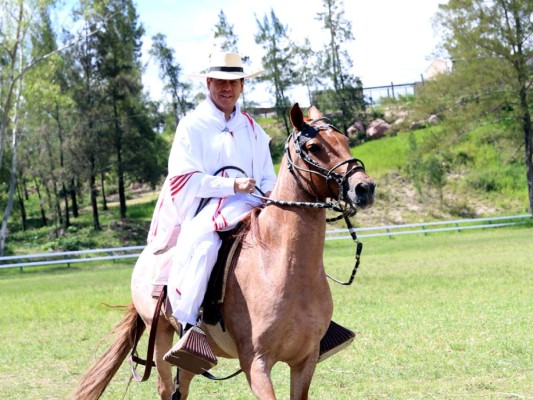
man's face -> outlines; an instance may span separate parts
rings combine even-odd
[[[210,94],[210,96],[215,105],[228,116],[232,113],[241,93],[243,89],[244,79],[224,80],[212,78],[207,78],[207,84]]]

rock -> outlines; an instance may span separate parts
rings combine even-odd
[[[392,125],[396,127],[402,126],[405,122],[405,118],[398,118],[398,119],[394,121]]]
[[[439,119],[437,115],[436,114],[432,114],[428,119],[428,123],[432,125],[434,125],[438,123],[439,121]]]
[[[425,125],[425,121],[414,121],[410,124],[409,129],[411,130],[415,130],[423,128]]]
[[[383,137],[391,127],[388,123],[383,120],[384,119],[377,118],[370,123],[366,131],[366,135],[368,138],[375,139]]]
[[[355,121],[347,130],[347,133],[349,137],[357,137],[359,133],[364,133],[365,131],[363,123],[359,121]]]

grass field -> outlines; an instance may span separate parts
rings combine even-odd
[[[310,392],[311,399],[533,399],[533,231],[530,226],[455,233],[365,239],[360,269],[353,285],[348,287],[331,283],[335,304],[334,320],[357,331],[355,343],[342,352],[318,365]],[[9,271],[0,271],[0,399],[68,399],[79,377],[105,345],[99,343],[122,314],[102,304],[127,304],[130,298],[129,281],[133,263],[116,263],[112,264]],[[252,399],[244,375],[227,381],[214,382],[201,378],[194,380],[191,399]],[[156,399],[155,374],[145,383],[132,383],[125,395],[129,373],[125,364],[104,395],[104,399]],[[348,279],[354,260],[354,247],[351,241],[327,242],[326,251],[327,271],[338,278]],[[273,377],[279,399],[289,399],[288,369],[282,364],[274,368]],[[219,376],[236,370],[235,361],[224,361],[214,372]]]

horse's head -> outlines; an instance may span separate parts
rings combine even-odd
[[[300,106],[296,103],[291,107],[290,116],[294,130],[288,139],[287,156],[289,163],[289,168],[303,190],[310,196],[320,200],[328,198],[333,198],[346,205],[352,212],[369,207],[373,204],[375,184],[374,180],[367,175],[362,161],[351,156],[348,138],[332,125],[314,105],[309,109],[308,117],[304,117]]]

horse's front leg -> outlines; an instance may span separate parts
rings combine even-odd
[[[276,397],[270,375],[273,365],[272,361],[268,360],[260,356],[254,358],[250,361],[241,359],[241,368],[245,373],[249,384],[253,393],[258,399],[265,400],[276,400]]]
[[[291,381],[290,400],[304,400],[308,399],[308,394],[311,382],[316,366],[316,362],[318,358],[318,353],[308,357],[302,362],[297,365],[290,365],[291,377]]]

